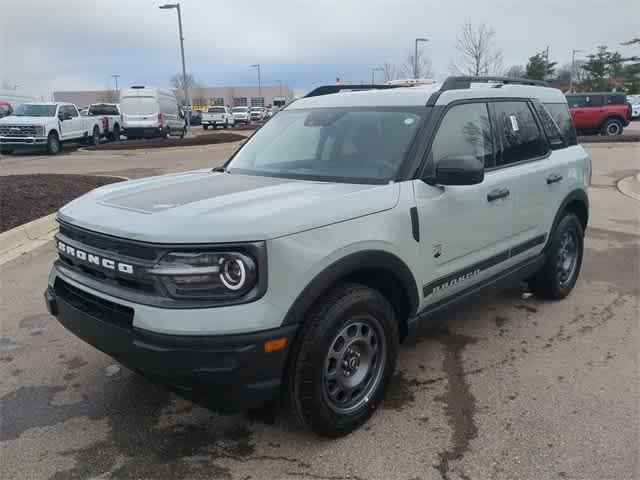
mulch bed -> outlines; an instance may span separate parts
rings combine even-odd
[[[246,136],[232,133],[215,133],[211,134],[205,134],[182,138],[176,137],[144,139],[137,139],[101,144],[97,146],[86,147],[85,150],[98,151],[132,150],[141,149],[194,146],[199,146],[216,144],[240,141],[246,139]]]
[[[578,136],[578,143],[615,143],[640,142],[640,134],[626,134],[615,136],[602,136],[596,135]]]
[[[55,212],[64,205],[79,196],[97,187],[115,182],[122,181],[122,179],[109,177],[56,174],[36,174],[32,175],[16,175],[0,176],[0,233],[20,225]]]

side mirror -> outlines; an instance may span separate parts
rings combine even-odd
[[[58,120],[60,121],[64,121],[65,117],[64,119],[65,115],[61,112],[59,113],[58,114]]]
[[[462,156],[460,157],[445,157],[440,160],[437,165],[435,174],[435,178],[428,178],[435,183],[442,185],[472,185],[482,183],[484,179],[484,167],[483,163],[473,156]]]

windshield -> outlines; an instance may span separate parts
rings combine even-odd
[[[225,113],[225,109],[221,107],[217,107],[219,108],[210,108],[208,109],[208,113]]]
[[[400,107],[396,108],[338,108],[311,110],[284,110],[274,117],[253,135],[235,156],[227,167],[231,172],[312,180],[339,181],[350,183],[384,183],[395,178],[429,110],[425,107]]]
[[[14,114],[16,116],[23,116],[46,117],[54,117],[56,112],[56,105],[43,105],[25,104],[21,104],[16,107]]]
[[[105,105],[93,105],[89,107],[88,111],[88,115],[92,116],[97,115],[119,115],[118,108],[114,105],[109,105],[103,104]]]
[[[246,112],[248,111],[248,107],[234,107],[232,110],[232,112],[236,113],[240,112],[241,113]]]
[[[153,97],[126,97],[121,100],[121,109],[124,114],[129,115],[153,115],[159,113],[159,105],[157,100]]]
[[[255,107],[251,108],[251,111],[254,112],[261,112],[262,110],[262,108],[260,107]]]

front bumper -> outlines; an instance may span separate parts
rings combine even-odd
[[[49,311],[67,329],[86,342],[112,357],[125,366],[140,373],[154,381],[165,385],[177,393],[215,410],[227,413],[242,411],[262,406],[278,397],[288,352],[298,325],[294,325],[248,334],[195,336],[158,334],[134,327],[128,319],[133,317],[133,309],[99,298],[77,288],[58,277],[53,287],[49,286],[45,293],[45,300]],[[286,348],[265,353],[265,341],[287,337]]]
[[[18,137],[4,136],[0,136],[0,145],[26,146],[33,145],[45,145],[47,141],[47,137]]]

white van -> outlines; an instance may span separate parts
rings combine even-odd
[[[122,118],[122,128],[127,138],[155,137],[160,136],[175,135],[183,137],[186,130],[184,116],[178,106],[177,98],[173,92],[144,86],[134,86],[129,89],[122,91],[120,98],[120,107]]]

